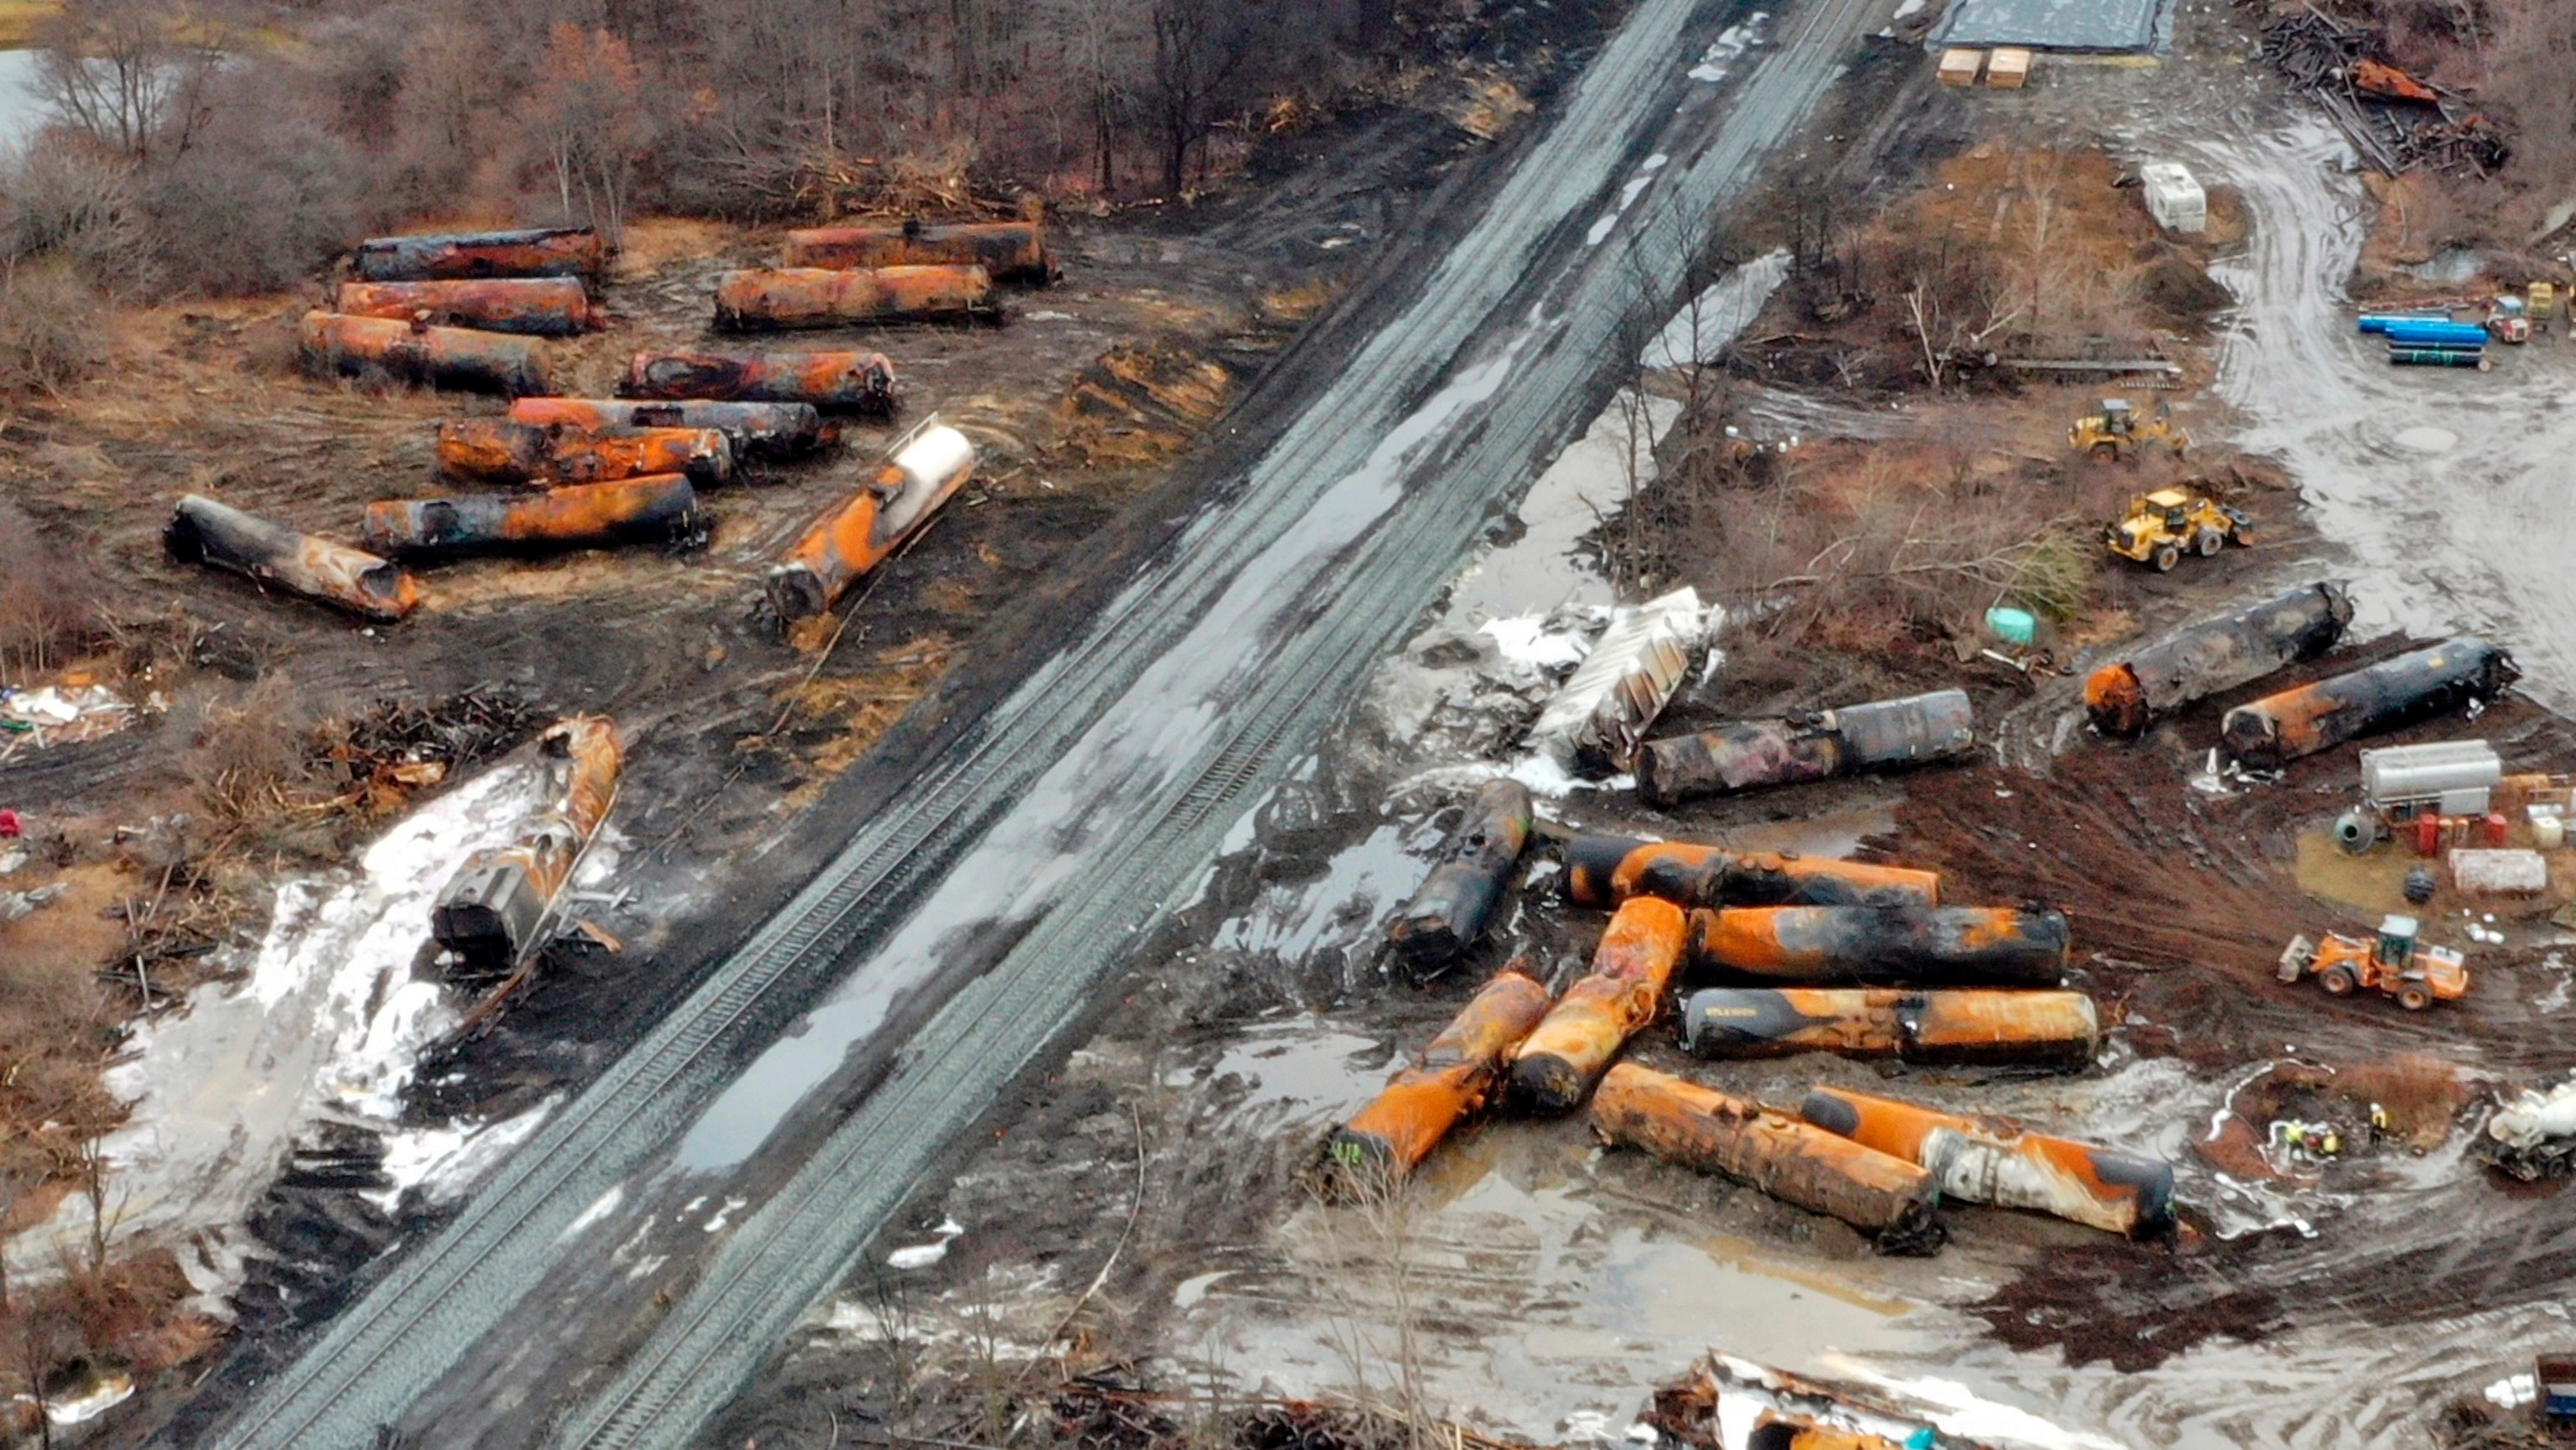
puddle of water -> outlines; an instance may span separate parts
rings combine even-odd
[[[1299,964],[1325,951],[1347,953],[1356,948],[1373,949],[1381,921],[1417,887],[1429,868],[1424,858],[1441,836],[1429,821],[1387,822],[1332,857],[1320,879],[1267,886],[1253,904],[1226,924],[1211,943],[1216,949],[1269,955]]]
[[[1624,504],[1633,490],[1656,477],[1652,448],[1680,415],[1680,404],[1669,399],[1623,391],[1537,480],[1517,511],[1524,530],[1517,540],[1490,549],[1472,565],[1453,590],[1449,619],[1469,620],[1548,612],[1569,605],[1607,605],[1614,593],[1590,560],[1577,552],[1579,541]]]
[[[1786,251],[1775,251],[1729,272],[1686,305],[1647,347],[1640,360],[1645,367],[1664,368],[1714,363],[1758,314],[1787,276],[1790,258]]]
[[[1231,1110],[1235,1119],[1326,1123],[1339,1121],[1374,1096],[1389,1067],[1385,1044],[1376,1038],[1340,1031],[1318,1015],[1257,1024],[1244,1032],[1211,1066],[1203,1070],[1180,1070],[1166,1076],[1166,1087],[1195,1090],[1233,1076],[1251,1085],[1248,1094]]]
[[[417,1052],[457,1020],[439,985],[413,976],[414,963],[429,940],[432,899],[472,853],[512,840],[538,807],[535,773],[516,763],[484,772],[420,807],[367,849],[354,874],[287,882],[280,890],[266,938],[250,960],[245,981],[212,983],[193,994],[186,1010],[136,1029],[130,1059],[107,1074],[109,1090],[135,1104],[127,1124],[102,1142],[112,1167],[111,1238],[118,1243],[193,1241],[208,1251],[201,1291],[218,1295],[239,1271],[233,1237],[297,1137],[325,1117],[391,1129]],[[73,1201],[51,1221],[9,1240],[6,1251],[12,1275],[53,1273],[65,1249],[86,1240],[90,1209]]]

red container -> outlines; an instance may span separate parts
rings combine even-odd
[[[2483,844],[2489,848],[2501,848],[2507,845],[2508,820],[2503,814],[2490,812],[2483,819],[2482,826]]]
[[[2414,845],[2417,856],[2428,858],[2437,855],[2441,848],[2442,825],[2440,816],[2430,811],[2415,817],[2413,824]]]

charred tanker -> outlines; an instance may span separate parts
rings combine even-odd
[[[589,434],[611,434],[642,429],[715,430],[725,435],[736,458],[788,458],[810,452],[830,441],[819,412],[812,404],[707,400],[581,399],[548,396],[519,398],[510,405],[510,421]]]
[[[1633,1034],[1653,1021],[1684,950],[1685,920],[1680,908],[1653,898],[1637,897],[1624,904],[1614,914],[1593,956],[1590,973],[1573,984],[1513,1054],[1512,1085],[1516,1099],[1538,1113],[1563,1113],[1577,1107]]]
[[[378,621],[398,621],[413,611],[419,602],[417,584],[407,572],[383,558],[277,525],[193,493],[178,500],[164,534],[165,548],[180,562],[209,564]]]
[[[1690,915],[1690,952],[1693,969],[1726,971],[1784,982],[1918,983],[1928,985],[2003,983],[2056,986],[2066,964],[2070,941],[2067,919],[2056,911],[1977,907],[1780,907],[1699,909]]]
[[[726,435],[714,429],[646,428],[589,433],[554,425],[537,425],[504,419],[476,418],[445,421],[438,426],[435,453],[441,468],[451,475],[472,480],[553,487],[677,473],[702,486],[720,485],[734,477],[734,454]]]
[[[1001,320],[990,277],[978,266],[908,266],[857,270],[802,268],[737,270],[722,275],[715,294],[715,325],[725,330],[759,330],[834,327],[862,323]]]
[[[595,280],[604,270],[609,250],[598,232],[592,228],[540,228],[471,233],[404,235],[363,240],[353,253],[353,273],[364,282],[388,282],[522,277],[572,277]]]
[[[337,288],[333,305],[339,314],[416,321],[502,333],[567,338],[604,325],[582,281],[570,276],[415,282],[344,282]]]
[[[819,409],[881,416],[893,413],[898,403],[893,365],[881,353],[840,350],[745,353],[637,353],[618,392],[627,397],[662,400],[709,400],[806,403]]]
[[[379,501],[367,507],[362,541],[376,552],[406,556],[446,556],[480,552],[535,551],[644,542],[665,542],[687,536],[696,528],[696,497],[687,477],[665,474],[609,482],[569,486],[537,494],[466,495],[441,499]]]
[[[1849,1090],[1820,1087],[1810,1092],[1800,1110],[1807,1122],[1929,1170],[1943,1194],[1970,1202],[2041,1211],[2107,1231],[2126,1234],[2150,1233],[2169,1223],[2174,1180],[2170,1164],[2029,1132],[2004,1119],[1955,1115]]]
[[[1364,1199],[1382,1191],[1408,1175],[1460,1120],[1483,1106],[1512,1048],[1529,1034],[1549,1009],[1548,993],[1536,980],[1516,970],[1505,970],[1488,982],[1415,1062],[1393,1076],[1383,1091],[1327,1140],[1323,1169],[1327,1184],[1340,1196]]]
[[[928,520],[971,477],[977,462],[974,445],[953,427],[928,426],[907,441],[855,497],[814,523],[785,561],[770,571],[766,583],[767,597],[781,620],[789,624],[826,614],[848,586],[871,571]]]
[[[2090,1061],[2099,1045],[2099,1020],[2094,1000],[2080,992],[2050,990],[1717,988],[1692,993],[1681,1010],[1684,1048],[1699,1056],[1716,1059],[1767,1057],[1814,1051],[1933,1064],[2022,1064],[2077,1068]]]
[[[1456,961],[1482,934],[1528,840],[1532,823],[1532,805],[1528,789],[1511,780],[1497,780],[1482,787],[1463,819],[1442,843],[1437,863],[1421,887],[1388,925],[1388,936],[1397,953],[1418,972],[1436,971]]]
[[[490,392],[513,396],[551,391],[549,364],[540,341],[496,332],[435,326],[383,318],[349,316],[315,310],[303,315],[300,341],[307,366],[320,374],[364,377],[372,371],[401,382],[442,389]]]
[[[2196,624],[2167,640],[2097,668],[2086,680],[2085,701],[2090,721],[2104,734],[2130,737],[2143,731],[2152,719],[2205,697],[2254,681],[2287,664],[2322,654],[2339,640],[2352,615],[2352,604],[2342,584],[2330,581],[2306,586],[2236,613]]]
[[[1635,768],[1641,795],[1651,804],[1666,806],[1698,797],[1813,780],[1849,773],[1959,758],[1975,751],[1973,711],[1966,692],[1954,689],[1773,719],[1745,721],[1713,731],[1647,742],[1638,753]]]
[[[899,225],[842,226],[789,231],[781,259],[788,268],[863,269],[934,265],[982,267],[995,281],[1044,284],[1054,280],[1057,272],[1045,244],[1043,225],[1034,221],[932,225],[909,219]]]
[[[1576,836],[1564,849],[1566,894],[1571,904],[1609,908],[1634,895],[1653,896],[1685,906],[1852,905],[1938,905],[1940,877],[1934,872],[1794,854],[1736,852],[1722,847],[1679,842],[1650,842],[1603,835]]]
[[[2494,700],[2520,675],[2510,654],[2476,636],[2460,636],[2431,648],[2410,652],[2365,668],[2251,702],[2228,711],[2221,725],[2222,742],[2231,759],[2248,769],[2277,770],[2288,762],[2364,735],[2390,729],[2477,701]]]
[[[537,751],[549,774],[551,805],[526,834],[509,846],[475,854],[441,892],[432,909],[432,932],[439,945],[457,955],[468,975],[504,974],[525,961],[540,943],[545,923],[578,862],[613,806],[622,759],[617,733],[608,719],[572,716],[542,734]]]
[[[1608,1071],[1592,1101],[1591,1118],[1598,1135],[1613,1145],[1635,1147],[1665,1161],[1743,1181],[1786,1203],[1842,1220],[1895,1250],[1936,1248],[1944,1236],[1934,1217],[1939,1191],[1932,1174],[1920,1165],[1682,1079],[1624,1062]]]

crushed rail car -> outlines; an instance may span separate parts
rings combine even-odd
[[[1821,779],[1850,773],[1961,758],[1976,750],[1972,705],[1964,690],[1950,689],[1920,695],[1734,724],[1713,731],[1647,742],[1637,753],[1636,772],[1640,794],[1650,805],[1667,806],[1700,797]]]
[[[841,226],[791,230],[785,240],[781,261],[787,268],[862,269],[932,265],[981,266],[995,282],[1048,284],[1059,275],[1045,243],[1044,226],[1036,221],[928,225],[913,219],[898,225]]]
[[[622,764],[621,746],[613,723],[602,717],[575,716],[552,725],[539,739],[538,753],[550,773],[549,807],[527,832],[509,846],[475,854],[442,889],[432,908],[432,935],[440,946],[456,954],[469,974],[506,972],[528,959],[538,945],[556,903],[580,859],[612,809]]]
[[[1680,1011],[1685,1050],[1712,1059],[1767,1057],[1817,1051],[1862,1058],[1892,1058],[1915,1063],[1954,1065],[2019,1064],[2075,1068],[2091,1061],[2100,1043],[2099,1012],[2092,998],[2081,992],[2052,990],[1912,989],[1711,988],[1692,993]]]
[[[791,624],[827,613],[848,587],[882,562],[928,521],[974,472],[978,458],[973,444],[954,428],[934,424],[918,432],[894,454],[853,498],[822,516],[802,537],[785,561],[768,572],[766,595],[782,622]]]
[[[385,558],[275,524],[200,495],[180,497],[164,533],[164,547],[176,560],[221,568],[378,621],[395,622],[412,613],[419,603],[418,585],[411,575]]]
[[[1643,735],[1677,691],[1695,655],[1720,622],[1721,612],[1703,605],[1695,591],[1687,587],[1651,600],[1612,622],[1577,669],[1549,699],[1529,732],[1530,742],[1573,773],[1597,779],[1630,768]]]
[[[400,235],[365,239],[353,250],[353,275],[366,282],[438,281],[495,278],[560,277],[596,280],[605,270],[610,249],[595,228],[522,228],[478,233]]]
[[[980,267],[912,266],[857,270],[801,268],[735,270],[722,275],[716,288],[714,323],[720,330],[749,331],[834,327],[861,323],[999,321],[1003,318],[989,275]]]
[[[1945,1113],[1904,1102],[1838,1088],[1817,1087],[1802,1102],[1800,1114],[1807,1122],[1931,1171],[1945,1195],[1975,1203],[2039,1211],[2110,1232],[2133,1235],[2155,1232],[2170,1222],[2174,1181],[2171,1164],[2024,1130],[2006,1119]]]
[[[2056,911],[1989,907],[1831,907],[1701,908],[1690,913],[1690,962],[1695,971],[1719,970],[1784,982],[1914,983],[1924,985],[1999,983],[2054,987],[2068,960],[2070,937],[2066,916]]]
[[[1745,1182],[1786,1203],[1836,1218],[1877,1238],[1885,1248],[1936,1248],[1945,1235],[1934,1217],[1939,1189],[1931,1172],[1913,1162],[1703,1086],[1626,1062],[1609,1069],[1593,1098],[1591,1116],[1596,1132],[1609,1144],[1640,1149],[1664,1161]]]
[[[305,312],[299,333],[305,364],[318,374],[363,377],[375,372],[404,383],[446,390],[490,392],[512,397],[551,391],[549,357],[542,342],[531,338],[481,330],[434,326],[383,318],[351,316],[317,310]]]
[[[397,319],[501,333],[549,337],[573,337],[605,325],[605,319],[578,277],[534,277],[408,282],[342,282],[334,293],[334,310],[343,315]]]
[[[697,529],[696,494],[689,479],[680,474],[661,474],[606,482],[572,485],[536,494],[493,494],[375,502],[367,506],[361,540],[374,552],[403,557],[441,557],[483,552],[522,552],[669,541],[686,537]]]
[[[1654,898],[1640,897],[1623,904],[1613,916],[1593,956],[1589,973],[1573,983],[1541,1022],[1514,1050],[1511,1072],[1514,1098],[1533,1112],[1564,1113],[1578,1106],[1633,1035],[1654,1021],[1683,954],[1686,923],[1682,909]]]
[[[1417,973],[1435,972],[1457,961],[1481,935],[1504,892],[1532,831],[1532,801],[1527,788],[1512,780],[1496,780],[1482,787],[1460,823],[1442,842],[1436,864],[1419,889],[1388,923],[1387,934],[1394,951]]]
[[[1550,1007],[1548,992],[1538,981],[1518,970],[1506,969],[1487,982],[1416,1060],[1391,1077],[1384,1090],[1328,1138],[1321,1172],[1328,1190],[1344,1198],[1363,1199],[1378,1195],[1411,1173],[1460,1120],[1484,1106],[1512,1049],[1536,1027]]]
[[[644,428],[589,433],[553,425],[527,424],[506,419],[476,418],[444,421],[437,428],[435,451],[440,469],[454,476],[475,481],[553,487],[677,473],[699,486],[717,486],[732,480],[735,472],[734,452],[726,434],[716,429]]]
[[[1652,842],[1591,833],[1577,836],[1563,848],[1566,897],[1574,905],[1607,908],[1635,895],[1655,896],[1688,907],[1804,905],[1939,905],[1938,872],[1793,854],[1734,851],[1724,847],[1680,842]]]
[[[710,400],[588,399],[545,396],[515,399],[508,414],[511,421],[590,434],[614,433],[637,429],[711,429],[725,434],[738,461],[747,458],[787,459],[816,451],[834,439],[811,403]]]
[[[2090,721],[2104,734],[2125,737],[2141,734],[2152,720],[2195,701],[2253,681],[2288,664],[2323,654],[2340,639],[2353,614],[2353,604],[2341,582],[2325,581],[2303,587],[2229,615],[2194,624],[2166,640],[2100,666],[2087,677],[2083,696]]]
[[[2509,652],[2478,637],[2465,635],[2358,670],[2237,706],[2221,722],[2222,743],[2229,757],[2245,769],[2270,770],[2360,736],[2397,727],[2471,703],[2496,699],[2521,675]]]
[[[708,400],[810,404],[818,409],[884,417],[896,411],[899,402],[893,365],[882,353],[850,350],[696,353],[635,353],[618,391],[625,397],[669,401]]]

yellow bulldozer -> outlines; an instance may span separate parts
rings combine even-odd
[[[2165,406],[2160,402],[2152,415],[2141,419],[2127,399],[2104,398],[2097,412],[2081,417],[2069,431],[2069,440],[2075,451],[2105,462],[2133,460],[2146,443],[2161,441],[2179,458],[2191,444],[2188,433],[2173,423]]]
[[[2205,557],[2215,556],[2228,542],[2251,545],[2251,518],[2242,511],[2180,488],[2170,488],[2132,496],[2124,517],[2104,528],[2104,545],[2113,553],[2137,563],[2150,564],[2160,573],[2172,570],[2186,551]]]
[[[2295,936],[2280,958],[2277,977],[2287,983],[2312,975],[2329,995],[2344,997],[2366,988],[2392,997],[2407,1011],[2422,1011],[2437,1001],[2456,1001],[2468,991],[2469,975],[2462,952],[2419,942],[2417,919],[2393,914],[2384,919],[2375,940],[2367,941],[2329,932],[2314,944],[2304,935]]]

